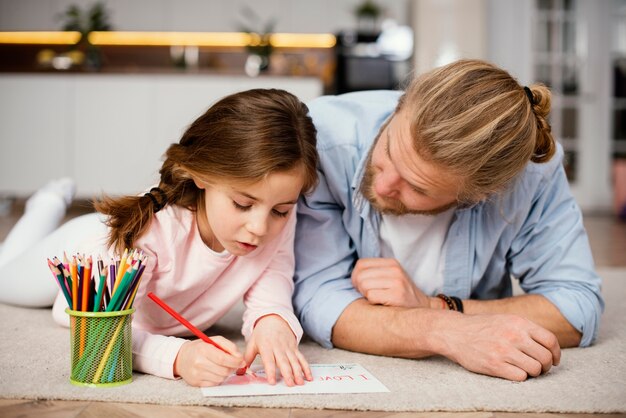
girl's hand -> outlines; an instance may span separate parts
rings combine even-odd
[[[276,366],[279,369],[284,381],[287,386],[304,385],[304,379],[311,381],[313,378],[308,363],[297,347],[297,340],[287,322],[277,315],[272,314],[260,318],[256,323],[251,337],[246,349],[245,362],[248,366],[253,362],[257,354],[260,354],[267,377],[267,382],[273,386],[276,382]]]
[[[190,341],[183,344],[179,350],[174,365],[174,375],[183,378],[190,386],[216,386],[220,384],[238,368],[245,366],[245,363],[241,354],[234,343],[220,336],[210,337],[222,347],[232,354],[225,353],[214,346],[201,340]]]

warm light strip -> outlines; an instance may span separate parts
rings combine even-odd
[[[273,46],[287,48],[303,48],[307,47],[312,48],[331,48],[335,46],[336,42],[336,37],[331,34],[310,34],[288,33],[276,33],[271,35],[270,41]]]
[[[97,45],[144,46],[212,46],[235,47],[242,47],[248,45],[251,41],[251,37],[248,33],[225,32],[120,32],[113,31],[109,32],[93,32],[89,35],[89,39],[92,44]]]
[[[259,36],[241,32],[128,32],[108,31],[106,32],[92,32],[89,36],[89,41],[95,45],[142,46],[188,46],[243,47],[250,45],[259,45]],[[80,38],[80,33],[76,32],[0,32],[0,43],[11,44],[76,44]],[[331,48],[337,43],[334,35],[328,34],[273,33],[270,41],[273,46],[281,48]]]
[[[79,32],[71,31],[58,32],[42,31],[28,31],[30,32],[23,31],[19,32],[0,32],[0,44],[70,44],[68,45],[76,44],[79,40],[81,36]]]
[[[95,45],[142,45],[165,46],[208,46],[241,47],[249,45],[258,45],[260,40],[258,35],[239,32],[94,32],[89,35],[89,40]],[[291,48],[332,48],[336,42],[335,36],[331,34],[307,34],[285,33],[276,33],[271,35],[270,41],[274,47]]]

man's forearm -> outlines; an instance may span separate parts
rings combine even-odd
[[[560,350],[556,336],[536,323],[518,315],[496,314],[485,314],[467,315],[453,311],[434,308],[403,308],[371,304],[362,298],[351,303],[343,312],[334,326],[332,339],[335,346],[354,351],[380,355],[410,358],[420,358],[435,354],[445,356],[471,371],[518,381],[545,373],[560,361]]]
[[[503,299],[482,301],[482,300],[463,300],[465,314],[501,313],[515,314],[526,318],[549,330],[557,336],[561,347],[573,347],[579,345],[581,338],[581,333],[574,328],[565,318],[557,308],[547,299],[540,295],[523,295]]]
[[[437,332],[436,319],[434,315],[437,311],[424,308],[417,308],[411,309],[369,304],[365,299],[358,299],[350,304],[344,311],[333,328],[332,337],[333,344],[337,347],[353,351],[380,355],[411,358],[420,358],[438,353],[437,346]]]

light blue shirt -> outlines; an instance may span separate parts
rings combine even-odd
[[[471,207],[456,209],[444,243],[445,255],[443,292],[464,299],[494,299],[512,296],[512,276],[518,279],[523,290],[530,294],[541,294],[553,303],[573,326],[582,333],[581,346],[590,345],[596,337],[604,304],[600,291],[601,281],[596,273],[580,209],[571,195],[562,165],[563,151],[559,145],[557,154],[549,162],[542,164],[529,163],[525,169],[505,191]],[[369,150],[383,123],[393,113],[401,92],[372,91],[321,97],[308,104],[317,132],[317,148],[320,155],[319,184],[313,193],[303,197],[298,204],[298,219],[295,244],[296,260],[294,306],[306,333],[326,348],[332,347],[331,339],[333,326],[348,305],[363,296],[351,284],[351,272],[358,258],[380,257],[379,232],[380,216],[359,191]]]

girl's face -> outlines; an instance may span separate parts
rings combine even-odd
[[[208,184],[195,180],[196,185],[205,191],[205,209],[206,219],[202,219],[201,213],[198,221],[200,233],[203,240],[211,249],[217,252],[227,251],[233,255],[244,256],[254,251],[259,247],[275,238],[284,228],[301,192],[304,182],[304,177],[301,167],[289,171],[272,173],[262,180],[255,183],[247,184],[234,183]]]

